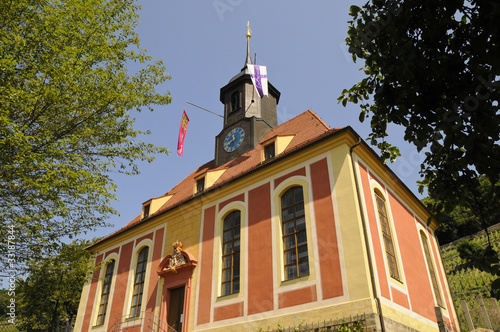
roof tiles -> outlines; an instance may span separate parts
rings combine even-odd
[[[166,195],[172,196],[159,210],[153,213],[146,219],[142,219],[140,214],[126,225],[126,226],[101,240],[101,242],[122,232],[138,224],[145,222],[155,216],[182,204],[187,201],[194,198],[194,194],[195,182],[197,178],[210,171],[221,170],[226,170],[211,186],[205,189],[206,192],[213,188],[223,185],[260,167],[266,167],[262,164],[261,155],[261,144],[276,137],[283,136],[294,136],[291,142],[281,154],[275,157],[277,159],[300,147],[311,143],[336,130],[332,129],[311,110],[307,110],[294,118],[275,127],[265,134],[258,145],[254,149],[215,168],[213,160],[199,167],[165,194]]]

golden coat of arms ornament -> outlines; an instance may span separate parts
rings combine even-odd
[[[173,253],[170,258],[168,266],[171,271],[176,272],[177,267],[178,267],[186,263],[186,261],[184,257],[181,252],[182,247],[182,243],[178,241],[177,241],[172,244],[173,248]]]

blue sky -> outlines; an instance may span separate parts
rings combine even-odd
[[[172,79],[159,87],[158,90],[169,90],[173,100],[170,105],[154,106],[155,112],[131,113],[137,118],[136,129],[152,131],[151,135],[142,138],[146,141],[167,146],[172,153],[168,156],[159,156],[152,164],[140,163],[141,174],[136,176],[113,175],[119,200],[112,205],[122,214],[109,219],[115,227],[100,229],[87,236],[104,236],[122,227],[140,213],[143,202],[152,197],[162,196],[196,168],[214,158],[215,136],[221,131],[223,123],[221,118],[188,105],[187,101],[222,115],[223,107],[219,100],[220,89],[243,68],[246,54],[246,26],[248,19],[253,33],[250,43],[252,55],[257,51],[257,64],[267,66],[269,80],[281,93],[277,119],[281,123],[309,109],[315,112],[331,127],[351,126],[365,139],[370,132],[369,120],[359,123],[359,105],[344,107],[336,102],[343,88],[349,88],[362,79],[361,63],[353,63],[344,41],[347,35],[349,7],[353,4],[361,5],[366,2],[357,0],[317,1],[210,0],[202,1],[142,0],[141,20],[137,29],[142,45],[155,60],[163,60]],[[390,127],[388,140],[401,149],[402,157],[389,166],[419,198],[416,182],[419,178],[420,161],[425,157],[402,140],[403,128]],[[190,119],[182,158],[176,154],[177,137],[183,109]],[[135,64],[130,64],[130,70],[136,70]]]

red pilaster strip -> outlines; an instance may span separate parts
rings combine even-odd
[[[324,159],[310,165],[315,215],[317,234],[317,240],[320,264],[323,299],[333,298],[343,295],[343,291],[339,252],[331,194],[332,190],[330,183],[327,160]]]
[[[114,292],[113,299],[111,304],[109,322],[109,327],[119,318],[123,316],[123,312],[128,281],[128,277],[131,266],[132,253],[134,245],[134,241],[132,241],[122,246],[119,262],[117,270],[116,282],[114,286]]]
[[[270,184],[267,183],[259,187],[250,191],[248,204],[249,208],[248,219],[248,250],[249,254],[248,263],[248,314],[250,315],[274,309],[273,300],[272,248],[272,237]]]
[[[155,235],[153,247],[153,254],[150,272],[150,278],[148,292],[147,300],[146,311],[154,312],[156,305],[157,298],[158,294],[158,283],[159,277],[157,272],[157,268],[160,263],[163,245],[164,237],[164,228],[162,228],[157,230]]]
[[[210,315],[211,307],[212,280],[213,270],[213,254],[214,240],[215,206],[205,210],[204,215],[203,226],[202,247],[200,269],[200,284],[198,298],[198,311],[197,324],[209,323],[211,319]]]
[[[93,275],[89,292],[82,326],[82,331],[88,331],[91,326],[92,322],[91,323],[92,317],[92,310],[95,302],[95,298],[97,291],[98,280],[100,272],[100,270],[96,270]],[[98,266],[101,262],[103,258],[102,254],[96,257],[95,266]]]

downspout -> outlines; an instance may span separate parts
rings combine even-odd
[[[370,277],[372,286],[373,294],[377,306],[381,327],[381,331],[385,332],[385,328],[382,310],[381,303],[380,299],[377,293],[376,280],[375,282],[371,253],[369,245],[369,239],[367,231],[366,220],[365,220],[360,191],[359,182],[357,174],[353,157],[353,151],[356,146],[358,146],[362,141],[360,137],[358,142],[350,148],[350,153],[352,169],[356,187],[356,191],[358,200],[358,205],[363,228],[364,237],[370,273]]]

